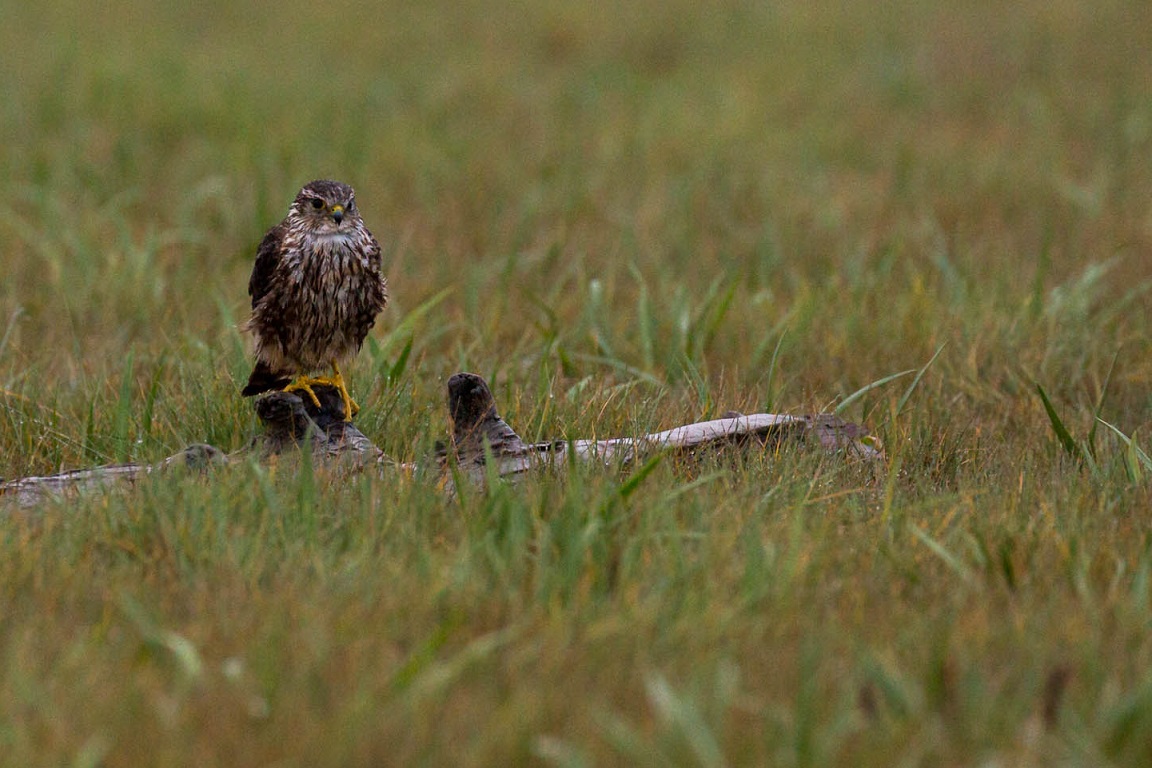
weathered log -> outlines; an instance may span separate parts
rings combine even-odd
[[[674,450],[686,453],[732,445],[758,444],[772,448],[788,440],[814,439],[824,450],[874,460],[882,457],[877,441],[859,426],[832,415],[796,416],[774,414],[732,415],[725,418],[690,424],[643,436],[600,440],[557,440],[528,444],[499,416],[494,397],[484,379],[475,374],[457,373],[448,380],[449,411],[453,424],[453,454],[457,465],[473,480],[481,480],[487,472],[486,463],[490,457],[496,464],[496,474],[505,477],[520,475],[547,465],[563,464],[570,459],[624,464],[660,450]],[[449,452],[441,446],[441,460],[448,459]]]
[[[42,477],[28,477],[0,484],[0,501],[12,501],[19,507],[31,507],[51,498],[70,498],[83,492],[111,486],[120,483],[133,484],[139,479],[152,473],[180,469],[203,472],[214,464],[224,464],[228,459],[223,452],[209,444],[192,444],[181,451],[155,464],[132,463],[102,466],[90,469],[75,470]]]
[[[490,470],[503,477],[516,477],[547,466],[562,466],[570,460],[626,464],[657,451],[672,450],[689,453],[735,445],[777,446],[785,441],[807,440],[827,451],[873,460],[883,457],[877,443],[863,428],[830,415],[796,416],[771,414],[733,415],[642,436],[601,440],[557,440],[528,444],[500,417],[493,394],[484,379],[472,373],[457,373],[448,380],[448,405],[452,428],[450,445],[439,444],[435,459],[440,470],[455,469],[471,480],[481,482]],[[155,464],[129,463],[20,479],[0,484],[0,497],[27,508],[51,497],[67,497],[86,490],[136,481],[143,476],[180,467],[203,472],[210,467],[253,454],[265,462],[278,455],[308,450],[318,465],[361,472],[370,467],[413,470],[415,465],[398,465],[343,416],[343,402],[335,387],[315,386],[319,406],[295,393],[272,392],[256,400],[254,407],[264,429],[243,448],[230,455],[207,444],[195,444]]]

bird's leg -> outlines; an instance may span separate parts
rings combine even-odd
[[[333,360],[331,364],[334,374],[330,377],[317,377],[309,379],[309,383],[314,386],[321,385],[330,386],[338,390],[344,405],[344,421],[351,421],[352,417],[359,411],[359,406],[351,397],[348,391],[337,362]]]
[[[334,373],[332,381],[333,385],[339,390],[344,403],[344,409],[345,421],[351,421],[353,416],[357,414],[360,409],[357,403],[353,400],[348,391],[337,362],[333,360],[331,365]]]
[[[285,392],[303,391],[307,394],[317,409],[321,409],[321,403],[310,385],[314,384],[328,383],[322,380],[309,378],[308,376],[301,374],[294,379],[282,390]]]

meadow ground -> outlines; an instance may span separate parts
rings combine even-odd
[[[235,450],[256,426],[237,390],[248,371],[245,288],[255,246],[305,180],[329,176],[354,184],[365,219],[383,243],[394,299],[350,375],[363,430],[398,460],[419,460],[446,431],[443,382],[458,369],[482,373],[525,438],[616,436],[712,417],[727,409],[796,413],[827,409],[874,380],[931,364],[908,398],[911,375],[874,390],[845,410],[882,437],[890,457],[878,471],[801,450],[662,463],[636,486],[628,468],[582,469],[447,500],[428,474],[337,481],[321,472],[234,466],[202,478],[168,478],[0,518],[0,764],[7,766],[688,765],[1147,765],[1152,759],[1152,499],[1146,451],[1152,443],[1152,5],[1134,0],[663,2],[289,2],[269,4],[115,1],[5,4],[0,48],[0,476],[9,478],[126,459],[158,459],[198,440]],[[1068,434],[1064,446],[1036,391],[1040,384]]]

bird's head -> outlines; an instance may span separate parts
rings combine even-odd
[[[360,218],[356,207],[354,191],[351,187],[340,182],[325,180],[317,180],[307,184],[301,189],[293,203],[291,213],[298,217],[314,232],[319,235],[338,235],[349,230]]]

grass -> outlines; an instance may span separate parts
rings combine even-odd
[[[430,474],[340,480],[307,465],[229,466],[210,478],[166,478],[0,517],[0,765],[265,765],[1146,765],[1152,758],[1152,535],[1150,531],[1152,152],[1152,11],[1140,2],[810,2],[458,3],[196,4],[115,0],[97,13],[78,2],[7,7],[0,42],[0,476],[9,478],[120,460],[157,459],[198,440],[235,450],[256,426],[236,388],[248,372],[245,287],[256,244],[304,181],[327,176],[354,184],[365,219],[382,241],[394,299],[349,376],[365,432],[399,461],[421,459],[447,431],[443,382],[458,369],[487,377],[508,420],[528,439],[603,437],[653,431],[725,412],[835,410],[868,424],[886,444],[889,462],[875,470],[798,450],[566,472],[444,499]]]

